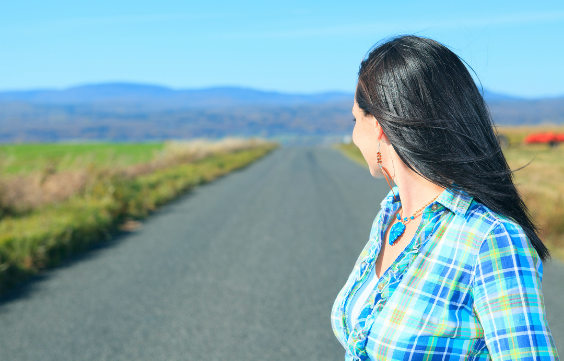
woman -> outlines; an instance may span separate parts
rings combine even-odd
[[[439,42],[415,36],[401,36],[382,44],[371,51],[360,67],[353,112],[356,122],[352,139],[362,153],[373,176],[383,175],[397,184],[382,203],[373,225],[369,240],[333,307],[332,323],[335,334],[345,348],[347,360],[554,360],[558,357],[545,315],[541,285],[542,261],[549,257],[524,204],[512,181],[512,174],[497,141],[486,105],[470,74],[460,58]]]

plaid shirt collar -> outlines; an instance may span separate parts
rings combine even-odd
[[[445,189],[431,205],[436,202],[440,204],[454,213],[459,216],[464,217],[470,206],[473,200],[473,197],[463,190],[455,186]],[[393,189],[381,203],[381,207],[385,209],[389,207],[394,208],[396,204],[401,202],[399,195],[399,190],[396,185]],[[397,196],[393,197],[395,193]]]

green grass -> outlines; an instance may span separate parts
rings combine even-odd
[[[20,144],[0,145],[0,175],[27,174],[48,167],[58,171],[83,168],[87,165],[102,167],[128,166],[134,164],[147,162],[164,149],[165,143],[120,143],[48,144]]]
[[[0,221],[0,293],[41,270],[59,263],[71,254],[87,249],[91,244],[108,238],[118,230],[119,225],[128,220],[144,218],[159,206],[175,198],[198,184],[208,182],[218,177],[245,166],[275,149],[275,144],[263,144],[254,148],[227,153],[215,154],[194,162],[177,165],[132,178],[126,178],[115,174],[109,175],[103,172],[94,175],[94,179],[84,191],[62,202],[36,209],[21,217],[7,216]]]

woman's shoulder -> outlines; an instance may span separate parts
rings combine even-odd
[[[492,242],[496,242],[502,244],[511,244],[515,247],[522,249],[529,252],[534,249],[530,243],[522,227],[513,219],[492,210],[487,206],[460,189],[447,189],[438,199],[439,203],[453,214],[447,226],[446,235],[454,242],[463,242],[476,253],[483,252],[485,243]]]
[[[475,255],[478,263],[483,262],[489,259],[504,257],[508,255],[514,258],[526,257],[528,263],[535,268],[539,267],[540,258],[531,243],[522,227],[516,221],[510,217],[503,215],[492,210],[484,204],[473,198],[469,202],[467,210],[464,214],[456,214],[452,221],[453,225],[458,229],[458,239],[467,239],[470,247]]]
[[[488,219],[489,228],[487,233],[482,241],[479,245],[479,253],[480,257],[485,257],[487,253],[490,257],[498,258],[504,255],[512,255],[512,257],[524,257],[529,258],[532,263],[536,265],[540,260],[537,253],[525,232],[523,228],[512,218],[495,212],[479,202],[474,201],[476,204],[475,209],[476,217],[481,218]]]
[[[473,229],[477,226],[482,231],[490,231],[494,228],[500,226],[504,226],[512,229],[517,228],[522,230],[518,223],[511,218],[491,210],[490,208],[461,189],[452,188],[447,190],[437,199],[440,203],[451,211],[454,215],[453,222],[459,223],[467,228]]]
[[[467,224],[472,225],[476,224],[484,225],[483,228],[487,229],[486,236],[490,236],[496,232],[505,231],[512,235],[516,234],[526,237],[525,233],[522,227],[512,218],[496,212],[492,210],[482,203],[472,198],[472,202],[469,206],[465,220]]]

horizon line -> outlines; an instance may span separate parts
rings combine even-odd
[[[63,91],[85,87],[92,87],[108,85],[122,85],[145,86],[165,89],[175,91],[191,91],[217,89],[237,89],[254,91],[266,93],[272,93],[288,95],[310,95],[329,94],[334,93],[346,95],[353,95],[355,91],[335,90],[323,90],[311,92],[287,91],[259,88],[243,85],[231,85],[227,84],[221,85],[213,85],[198,87],[174,87],[157,83],[116,80],[114,81],[88,82],[62,87],[46,87],[11,89],[4,89],[0,88],[0,94],[5,93],[18,93],[48,91]],[[483,91],[492,94],[499,96],[504,96],[521,100],[553,99],[564,97],[564,93],[556,95],[548,95],[526,96],[496,91],[488,87],[482,87]]]

